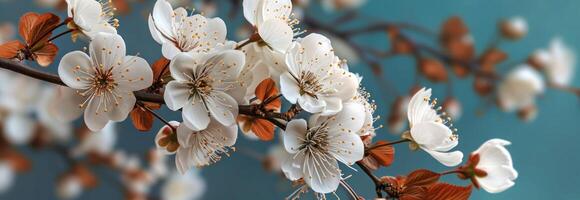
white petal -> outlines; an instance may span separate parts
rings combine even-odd
[[[210,76],[215,79],[213,85],[214,88],[227,92],[232,83],[237,81],[240,74],[245,63],[245,55],[242,51],[234,50],[225,50],[215,54],[209,55],[210,57],[206,62],[204,66],[197,68],[196,73],[202,71],[211,66]]]
[[[177,127],[177,138],[179,143],[181,147],[187,148],[190,147],[190,144],[189,144],[191,136],[194,134],[195,134],[196,131],[191,130],[189,127],[183,124]]]
[[[243,5],[242,3],[243,9],[243,13],[245,18],[250,24],[255,25],[257,17],[257,9],[258,5],[261,0],[243,0]]]
[[[10,163],[6,161],[1,161],[0,164],[0,193],[3,193],[9,190],[12,185],[13,185],[14,181],[15,174],[12,168]]]
[[[358,161],[363,159],[364,151],[364,145],[361,139],[357,134],[346,132],[341,132],[336,136],[329,138],[329,145],[331,145],[330,152],[337,160],[347,165],[351,165]]]
[[[286,129],[282,135],[283,135],[283,140],[286,151],[290,153],[296,153],[299,149],[305,139],[305,135],[307,132],[307,124],[305,120],[303,119],[296,119],[289,122],[288,123]]]
[[[511,167],[513,163],[511,155],[505,146],[512,144],[508,141],[500,139],[492,139],[487,141],[479,148],[472,154],[480,154],[480,162],[478,163],[478,167],[485,167],[489,166],[490,167],[503,165]]]
[[[95,96],[94,98],[87,103],[85,112],[84,113],[84,119],[85,123],[90,130],[93,131],[98,131],[102,129],[107,124],[109,120],[108,115],[105,111],[104,113],[104,107],[103,102],[105,101],[102,96]],[[108,105],[109,109],[112,105]]]
[[[184,106],[182,113],[183,120],[186,121],[185,125],[187,125],[193,130],[197,131],[201,130],[206,129],[210,121],[210,114],[209,112],[202,101],[197,99],[193,99],[194,103],[190,102]]]
[[[179,81],[189,81],[196,67],[196,63],[201,64],[202,63],[197,63],[193,56],[189,54],[185,53],[180,53],[182,54],[179,54],[172,60],[170,64],[170,68],[171,76],[175,79]]]
[[[423,122],[413,126],[410,131],[414,141],[420,145],[430,149],[436,149],[444,147],[447,148],[452,144],[457,145],[457,140],[451,140],[452,135],[452,131],[446,126],[440,123],[430,122]]]
[[[128,115],[132,110],[135,104],[136,100],[136,98],[132,92],[118,92],[118,95],[122,98],[118,99],[118,104],[110,103],[113,105],[108,105],[111,107],[107,113],[110,120],[115,121],[122,121],[126,119]]]
[[[310,113],[318,113],[324,111],[326,104],[326,102],[321,99],[318,99],[313,97],[309,95],[303,95],[298,98],[298,104],[306,111]]]
[[[174,57],[179,54],[183,52],[171,42],[166,42],[162,44],[162,55],[166,58],[170,60],[173,60]]]
[[[258,30],[259,34],[263,41],[267,43],[269,47],[270,47],[276,51],[281,52],[285,52],[290,46],[292,42],[293,36],[293,31],[291,27],[284,21],[279,19],[271,19],[264,22]]]
[[[336,160],[329,157],[325,158],[314,158],[310,156],[305,158],[303,167],[304,177],[305,182],[309,185],[312,190],[319,193],[329,193],[335,191],[338,187],[340,182],[341,176],[340,170],[338,168],[338,164]]]
[[[335,57],[333,48],[329,39],[322,35],[314,33],[308,35],[300,40],[301,47],[303,48],[303,52],[301,54],[302,58],[299,60],[305,63],[309,63],[309,69],[302,69],[304,70],[308,70],[320,75],[325,74],[330,70],[331,64],[335,61]],[[324,68],[326,70],[320,70]]]
[[[174,12],[171,5],[168,1],[164,0],[158,0],[156,2],[151,15],[154,26],[155,24],[154,29],[155,29],[161,33],[160,35],[164,35],[168,37],[174,37],[174,34],[172,26],[173,24],[173,20]]]
[[[299,179],[303,177],[302,168],[299,166],[294,165],[295,162],[303,163],[304,162],[304,158],[303,153],[297,154],[299,155],[292,155],[287,153],[289,152],[284,151],[285,154],[288,154],[286,159],[282,162],[281,168],[284,174],[289,180],[294,181]]]
[[[424,148],[421,149],[425,150],[428,153],[434,158],[444,165],[450,167],[455,166],[461,163],[463,157],[463,153],[459,151],[447,152],[440,152]]]
[[[497,193],[505,191],[511,187],[516,183],[512,182],[517,178],[518,174],[512,167],[504,166],[495,166],[497,167],[482,168],[478,168],[485,171],[488,173],[485,177],[477,177],[478,182],[483,189],[490,193]]]
[[[363,127],[365,120],[365,116],[364,107],[361,103],[348,102],[350,103],[345,103],[343,109],[333,117],[336,120],[331,121],[329,125],[331,125],[331,130],[336,130],[338,131],[330,131],[332,135],[334,132],[338,133],[340,131],[347,133],[355,133]]]
[[[78,118],[82,113],[85,110],[78,105],[84,102],[85,98],[80,95],[76,93],[78,91],[67,87],[57,86],[56,93],[56,100],[54,101],[59,103],[54,103],[54,113],[53,111],[54,116],[57,120],[65,122],[69,122],[74,120]]]
[[[33,135],[36,126],[34,120],[24,114],[17,113],[7,116],[4,126],[4,130],[6,139],[12,144],[19,145],[25,144],[25,143],[29,142]]]
[[[192,167],[191,154],[191,149],[187,148],[179,148],[176,154],[175,163],[176,163],[176,167],[180,174],[184,174]]]
[[[281,93],[289,102],[293,104],[297,103],[298,98],[300,98],[300,87],[299,89],[298,84],[296,81],[290,74],[291,73],[285,73],[280,76],[280,83]]]
[[[164,99],[169,109],[175,111],[184,107],[188,102],[190,93],[190,88],[187,84],[180,83],[177,81],[170,81],[166,86],[164,92]]]
[[[83,89],[88,88],[91,83],[89,79],[92,74],[94,73],[93,68],[93,64],[91,63],[91,59],[88,55],[81,51],[74,51],[64,55],[59,64],[58,71],[59,76],[66,85],[73,88],[79,89]]]
[[[158,31],[154,21],[152,15],[149,15],[148,22],[148,24],[149,30],[153,38],[157,43],[162,44],[166,42],[170,42],[166,39],[165,39],[160,31]]]
[[[258,20],[267,21],[271,19],[277,19],[284,20],[288,19],[288,18],[292,11],[292,4],[291,0],[278,0],[274,1],[262,0],[257,7],[258,11],[257,14]],[[260,26],[260,22],[256,22],[257,24],[255,25]]]
[[[237,132],[238,128],[236,124],[228,126],[223,126],[222,124],[214,122],[211,122],[206,130],[202,131],[204,135],[205,134],[212,134],[212,135],[216,140],[217,143],[218,141],[221,145],[226,146],[233,146],[235,143],[237,139]]]
[[[103,32],[98,32],[90,43],[89,48],[90,56],[95,66],[103,67],[105,69],[109,69],[119,62],[123,62],[126,55],[126,48],[125,43],[123,39],[120,35],[107,33]]]
[[[223,92],[215,91],[210,95],[211,96],[206,98],[206,105],[210,112],[212,117],[222,124],[226,126],[233,125],[235,124],[238,113],[238,106],[237,102],[234,98]]]
[[[326,105],[324,111],[321,113],[319,114],[327,116],[336,114],[342,110],[343,108],[343,104],[342,99],[341,99],[337,97],[327,97],[329,98],[324,98]]]
[[[147,62],[142,58],[134,56],[126,56],[121,64],[119,64],[115,67],[113,71],[115,80],[117,81],[121,90],[126,91],[136,91],[141,90],[147,88],[152,85],[153,79],[153,73],[151,68]]]

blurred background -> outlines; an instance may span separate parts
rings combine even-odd
[[[480,144],[491,138],[501,138],[513,142],[508,148],[512,154],[519,176],[514,187],[502,193],[490,194],[482,190],[474,190],[471,199],[580,199],[580,190],[576,189],[580,182],[576,175],[580,158],[575,152],[580,152],[580,109],[578,99],[574,94],[548,89],[537,101],[538,115],[534,120],[527,122],[520,120],[516,114],[503,112],[495,106],[486,106],[486,102],[472,89],[473,77],[462,79],[451,76],[453,96],[462,103],[462,116],[454,122],[461,139],[457,148],[466,154],[478,148]],[[553,38],[560,37],[572,49],[580,48],[580,28],[577,22],[580,17],[580,1],[570,0],[514,0],[416,1],[370,0],[346,11],[329,9],[316,0],[310,0],[309,7],[296,12],[327,23],[354,10],[365,18],[346,25],[355,27],[376,20],[384,20],[416,24],[437,32],[442,23],[451,16],[460,16],[470,29],[477,50],[481,51],[497,35],[497,24],[500,19],[521,16],[527,20],[529,30],[527,36],[516,42],[504,42],[499,45],[509,56],[507,65],[498,67],[498,71],[506,71],[510,69],[509,63],[524,61],[534,50],[547,47]],[[270,147],[279,142],[261,142],[239,137],[236,147],[238,151],[214,165],[199,170],[206,186],[202,199],[282,199],[294,191],[289,182],[280,175],[266,172],[258,158],[267,153]],[[380,60],[383,74],[377,75],[366,63],[355,57],[349,59],[350,70],[364,76],[363,85],[373,96],[378,107],[377,114],[383,117],[376,122],[386,126],[392,103],[399,95],[405,95],[416,82],[415,60],[407,56],[397,56]],[[16,148],[32,161],[32,170],[18,175],[10,189],[0,195],[0,199],[57,199],[55,181],[67,165],[66,160],[51,152],[39,151],[24,146]],[[154,1],[143,0],[138,2],[129,2],[131,12],[117,17],[120,21],[119,33],[125,40],[130,56],[138,53],[151,63],[161,57],[161,47],[150,37],[146,17],[153,7]],[[394,165],[378,170],[377,175],[402,175],[418,168],[424,168],[436,171],[448,170],[422,151],[412,152],[404,145],[395,146],[396,152]],[[154,146],[155,133],[163,124],[156,122],[152,132],[138,132],[128,120],[117,125],[117,142],[114,147],[133,154],[142,155]],[[240,26],[246,23],[242,15],[242,8],[233,6],[232,2],[223,0],[204,4],[196,3],[205,13],[221,17],[226,22],[229,39],[239,41],[241,33]],[[16,25],[21,15],[27,12],[54,12],[62,18],[66,17],[65,11],[43,6],[32,0],[0,0],[0,23],[8,22]],[[98,187],[83,192],[78,199],[122,199],[124,194],[115,182],[119,176],[103,168],[95,168],[95,172],[100,180]],[[343,168],[346,173],[352,172],[353,176],[347,180],[361,194],[370,200],[374,196],[373,185],[366,175]],[[355,40],[361,44],[383,49],[390,44],[381,34],[371,34]],[[80,49],[88,45],[84,40],[72,44],[66,36],[55,40],[60,48],[59,57],[72,50]],[[447,94],[448,84],[434,84],[426,80],[419,80],[420,85],[434,88],[434,96],[443,99]],[[386,127],[378,130],[377,139],[397,140],[399,136],[392,134]],[[170,120],[180,120],[181,116],[164,108],[160,112]],[[450,176],[444,179],[461,186],[469,183]],[[162,183],[158,183],[151,190],[153,195],[158,197]],[[417,34],[416,39],[433,43],[437,42]],[[45,69],[56,74],[58,64],[54,64]],[[580,78],[575,78],[571,85],[580,86]],[[185,1],[182,5],[193,5],[194,2]],[[172,157],[168,168],[174,169]],[[331,25],[335,27],[341,27],[341,23]],[[232,14],[231,8],[238,10]]]

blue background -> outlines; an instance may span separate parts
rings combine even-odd
[[[455,124],[459,129],[460,143],[457,148],[467,154],[489,139],[499,137],[513,142],[510,148],[519,177],[514,187],[500,194],[490,194],[482,190],[473,192],[472,199],[580,199],[578,167],[580,157],[575,153],[580,152],[580,123],[580,112],[577,96],[549,89],[538,102],[539,116],[531,123],[523,123],[512,113],[504,113],[494,108],[487,109],[483,116],[476,116],[476,110],[483,104],[471,89],[472,79],[454,80],[454,93],[462,103],[464,114]],[[576,48],[580,46],[578,20],[580,16],[580,1],[570,0],[510,0],[458,0],[425,1],[411,0],[403,1],[385,0],[368,2],[360,10],[366,15],[385,20],[411,22],[437,30],[442,21],[453,15],[460,15],[470,27],[478,47],[484,47],[494,34],[497,20],[505,17],[522,16],[528,20],[530,30],[527,37],[516,43],[504,43],[500,46],[510,54],[510,61],[518,61],[523,59],[536,48],[546,47],[552,37],[561,36],[569,46]],[[281,199],[293,191],[285,180],[278,175],[265,173],[257,160],[239,151],[232,156],[201,170],[208,187],[203,199]],[[0,199],[55,199],[54,180],[59,173],[66,169],[65,162],[50,152],[39,152],[22,148],[33,160],[34,168],[31,172],[18,176],[12,190],[0,195]],[[153,0],[137,5],[131,15],[119,17],[121,24],[119,31],[126,41],[129,54],[139,53],[151,63],[161,56],[160,47],[150,36],[144,14],[153,7]],[[394,166],[379,171],[378,175],[390,175],[405,174],[416,168],[425,168],[437,171],[448,170],[424,152],[412,152],[404,145],[398,145]],[[384,76],[393,83],[398,91],[405,91],[413,84],[414,61],[406,57],[399,57],[384,61]],[[153,145],[154,133],[138,133],[128,121],[119,126],[119,141],[117,147],[133,153],[143,153]],[[395,97],[392,92],[385,92],[366,65],[351,65],[351,70],[364,76],[363,84],[373,94],[383,93],[386,97],[377,96],[378,112],[385,120],[391,103]],[[21,14],[30,11],[40,12],[47,11],[33,5],[31,1],[14,1],[0,3],[0,21],[16,22]],[[84,193],[81,199],[123,198],[120,189],[103,178],[99,187]],[[369,179],[361,173],[353,172],[353,177],[348,180],[359,192],[369,199],[373,197],[373,187]],[[236,147],[264,154],[273,142],[256,142],[240,137]],[[81,42],[73,45],[64,37],[55,41],[61,49],[60,55],[88,44]],[[245,20],[239,16],[232,20],[224,18],[230,31],[229,38],[235,38],[232,30]],[[423,80],[422,85],[435,87],[434,97],[444,98],[445,85],[433,85]],[[387,129],[381,129],[377,138],[394,140],[398,137],[387,133]],[[379,36],[370,36],[359,40],[364,43],[376,45]],[[321,18],[334,15],[316,8],[310,12]],[[116,175],[107,170],[96,168],[101,177]],[[180,120],[179,115],[165,111],[169,119]],[[445,179],[458,184],[468,184],[451,176]],[[221,10],[228,10],[227,2],[220,1]],[[575,78],[574,85],[580,86],[580,78]],[[56,64],[48,69],[56,73]],[[58,12],[61,17],[65,17],[66,13]],[[161,127],[158,121],[154,127]]]

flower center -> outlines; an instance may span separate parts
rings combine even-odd
[[[192,78],[188,84],[190,88],[190,98],[191,98],[196,95],[205,96],[209,95],[213,88],[212,86],[213,80],[211,77],[207,76],[203,76],[196,79]]]
[[[105,92],[110,92],[116,88],[117,84],[116,84],[114,79],[113,78],[112,68],[105,70],[104,68],[100,67],[96,67],[95,70],[95,74],[93,78],[92,79],[91,89],[93,89],[97,95],[101,95],[107,93]]]
[[[312,72],[308,71],[304,71],[300,74],[299,81],[300,94],[302,95],[306,94],[312,97],[317,98],[317,94],[322,88],[322,84],[318,81],[317,76]]]
[[[314,152],[323,153],[327,152],[329,146],[328,139],[328,131],[329,127],[328,127],[326,122],[319,126],[308,130],[308,132],[305,137],[304,141],[300,148],[301,149],[307,149]]]

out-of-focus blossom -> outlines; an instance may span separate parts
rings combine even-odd
[[[155,5],[153,11],[149,16],[149,29],[155,41],[162,45],[162,52],[164,57],[171,60],[178,54],[182,52],[193,52],[195,53],[206,52],[220,43],[224,43],[227,31],[224,21],[219,18],[207,18],[198,14],[189,17],[187,11],[181,7],[173,10],[171,4],[165,0],[158,0]]]
[[[183,123],[177,128],[178,139],[180,146],[176,154],[176,158],[175,160],[178,171],[183,174],[192,167],[199,167],[208,165],[219,161],[224,154],[229,156],[228,151],[235,144],[237,137],[237,125],[224,126],[215,120],[212,120],[209,124],[206,129],[199,131],[195,131],[191,129]]]
[[[5,161],[0,161],[0,193],[3,193],[9,190],[13,184],[15,176],[14,170],[12,169],[11,164]]]
[[[18,114],[12,114],[7,117],[4,122],[4,135],[7,141],[8,141],[12,144],[18,145],[22,145],[28,143],[32,139],[34,131],[35,131],[36,127],[35,121],[31,117],[26,114],[16,113]]]
[[[117,140],[117,133],[115,123],[108,123],[103,129],[97,132],[89,132],[81,133],[80,142],[78,146],[73,149],[72,154],[78,156],[83,155],[89,153],[95,153],[103,155],[106,155],[112,152]]]
[[[561,38],[556,38],[551,41],[549,49],[542,49],[535,51],[530,60],[530,65],[541,69],[545,72],[550,83],[559,86],[569,86],[573,79],[576,66],[576,57],[574,51],[565,44]]]
[[[174,154],[177,150],[179,148],[179,144],[176,131],[175,131],[180,124],[179,122],[175,121],[170,121],[171,127],[168,125],[164,125],[158,132],[155,138],[155,143],[157,147],[158,150],[167,154]]]
[[[116,27],[118,27],[118,20],[114,18],[114,9],[112,6],[111,1],[83,0],[66,0],[68,7],[67,12],[69,17],[74,19],[68,24],[69,28],[77,30],[81,32],[85,35],[92,39],[100,32],[112,33],[116,34],[117,32]],[[73,34],[73,41],[75,38],[75,34]]]
[[[98,33],[91,42],[89,48],[90,56],[83,52],[79,51],[74,51],[67,54],[61,59],[58,70],[59,75],[64,83],[77,91],[67,98],[77,102],[69,104],[70,108],[67,109],[72,116],[79,116],[84,110],[84,120],[88,128],[93,131],[97,131],[101,129],[110,121],[122,121],[126,119],[129,113],[134,107],[136,99],[132,91],[137,91],[149,87],[152,83],[153,75],[148,63],[142,58],[135,56],[126,56],[125,42],[121,36],[114,34],[102,33]]]
[[[389,117],[387,120],[388,128],[390,133],[395,134],[401,134],[402,132],[405,128],[407,124],[407,118],[406,120],[407,110],[410,98],[407,96],[400,96],[395,99],[395,100],[391,106]]]
[[[403,135],[403,138],[410,139],[411,141],[411,147],[414,149],[420,148],[428,153],[445,166],[455,166],[462,162],[463,153],[459,151],[448,152],[458,144],[458,136],[453,133],[449,126],[451,126],[449,120],[441,117],[437,112],[442,108],[434,108],[436,105],[436,100],[431,101],[431,89],[427,89],[423,88],[414,95],[411,99],[407,110],[410,127],[410,131]]]
[[[534,104],[536,96],[544,92],[545,86],[544,80],[539,72],[527,65],[522,65],[510,72],[500,84],[498,87],[498,98],[500,107],[504,110],[509,111],[517,110]]]
[[[277,144],[270,147],[267,154],[264,159],[262,163],[265,169],[271,172],[282,172],[282,164],[287,160],[289,155],[286,151],[284,146],[279,144]]]
[[[161,191],[161,196],[163,200],[195,200],[200,199],[204,193],[206,189],[206,185],[204,181],[197,170],[191,170],[184,174],[181,174],[174,172],[163,185]]]
[[[165,153],[157,149],[151,149],[149,152],[148,156],[149,166],[149,173],[155,178],[162,178],[168,175],[169,171],[168,170],[166,155]]]
[[[333,50],[329,39],[319,34],[311,34],[294,43],[286,56],[286,63],[288,67],[288,72],[283,73],[280,77],[281,94],[292,104],[298,103],[305,111],[312,113],[320,113],[324,115],[331,115],[341,111],[344,102],[354,97],[358,88],[359,81],[355,75],[341,68],[336,62]]]
[[[70,175],[67,175],[58,180],[56,188],[57,190],[57,196],[61,199],[75,199],[79,197],[82,193],[83,189],[83,186],[81,181],[78,177]]]
[[[13,24],[7,22],[3,22],[1,23],[0,24],[0,44],[2,44],[14,38],[15,32],[15,28]]]
[[[40,92],[41,84],[38,80],[30,78],[29,77],[2,70],[0,74],[3,83],[0,87],[0,107],[4,112],[2,117],[4,134],[5,137],[10,143],[18,145],[24,144],[30,141],[36,128],[35,120],[31,116],[33,109],[38,101],[36,95]]]
[[[512,144],[508,141],[500,139],[491,139],[482,144],[479,148],[470,155],[470,159],[466,165],[459,168],[460,173],[458,177],[465,179],[471,179],[474,184],[477,188],[481,187],[489,193],[498,193],[506,190],[515,185],[514,181],[518,176],[518,172],[514,169],[511,155],[505,146]]]
[[[528,30],[528,25],[524,17],[516,16],[518,17],[512,17],[512,18],[501,21],[499,25],[500,31],[503,37],[510,39],[516,40],[521,38],[525,36],[527,34]]]
[[[333,10],[337,10],[352,9],[357,8],[364,4],[367,1],[365,0],[322,0],[323,5],[326,9],[331,11]]]
[[[60,101],[60,94],[59,88],[63,86],[48,86],[43,89],[41,97],[38,103],[36,111],[38,118],[39,122],[42,127],[44,132],[47,133],[50,139],[55,141],[66,142],[71,138],[72,134],[72,123],[65,121],[59,120],[58,116],[62,116],[61,112],[67,112],[69,111],[58,109],[60,108],[59,104],[65,103]]]
[[[214,1],[203,0],[201,1],[195,1],[194,4],[195,8],[197,8],[201,14],[207,17],[212,17],[217,15],[218,13],[218,4]]]
[[[38,6],[46,8],[55,8],[60,5],[63,1],[61,0],[35,0],[35,2]]]
[[[232,50],[227,50],[215,53],[190,55],[185,53],[180,54],[171,62],[170,67],[171,74],[174,79],[167,84],[164,95],[165,100],[169,109],[174,110],[178,110],[183,108],[182,115],[184,123],[189,129],[198,130],[202,130],[206,128],[212,119],[226,126],[235,124],[235,118],[238,114],[238,102],[228,93],[234,86],[245,60],[244,54],[240,51]]]
[[[456,99],[452,97],[449,97],[443,102],[442,107],[445,113],[450,117],[455,120],[457,120],[461,117],[462,111],[462,107],[460,102]]]
[[[292,4],[291,0],[278,0],[274,1],[268,0],[243,0],[243,13],[247,21],[255,27],[260,38],[272,49],[283,53],[288,49],[294,36],[293,26],[298,22],[290,18],[292,10]]]
[[[283,141],[286,151],[290,154],[287,159],[282,165],[282,169],[288,179],[295,181],[302,177],[308,186],[318,193],[329,193],[336,190],[342,178],[342,173],[338,165],[338,161],[350,166],[363,158],[364,150],[364,145],[357,131],[361,129],[365,120],[364,106],[357,103],[345,103],[344,108],[337,115],[328,117],[313,115],[308,123],[303,119],[296,119],[289,122],[283,135],[284,139]]]

